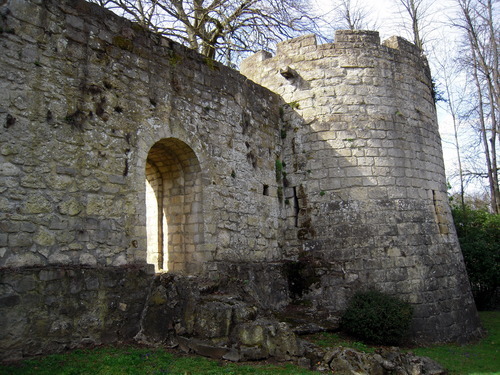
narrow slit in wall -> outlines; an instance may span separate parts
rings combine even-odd
[[[299,204],[299,199],[298,199],[296,187],[294,185],[293,189],[293,193],[294,213],[295,223],[295,227],[298,227],[299,213],[300,209]]]

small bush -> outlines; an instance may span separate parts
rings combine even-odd
[[[399,299],[377,291],[372,290],[370,291],[356,293],[350,301],[347,309],[343,315],[341,321],[341,329],[359,339],[368,343],[383,345],[395,345],[400,344],[408,331],[412,319],[413,309],[410,304]]]

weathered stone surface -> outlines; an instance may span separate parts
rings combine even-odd
[[[312,35],[281,43],[275,57],[261,52],[243,63],[244,76],[94,5],[80,0],[4,1],[0,6],[0,263],[0,267],[47,266],[39,287],[5,295],[7,303],[16,307],[28,302],[46,312],[39,288],[64,305],[79,297],[86,302],[111,292],[113,307],[124,314],[137,314],[137,305],[122,301],[113,291],[121,283],[105,278],[71,284],[68,298],[54,294],[67,277],[54,272],[55,264],[71,267],[81,265],[124,269],[129,265],[150,263],[158,270],[205,276],[216,281],[229,274],[247,296],[243,301],[224,298],[201,299],[203,306],[188,300],[171,306],[178,289],[156,290],[149,306],[152,327],[168,336],[143,329],[151,341],[168,342],[178,335],[189,338],[199,334],[214,340],[234,333],[232,324],[246,324],[244,340],[260,330],[289,342],[279,325],[260,323],[258,310],[283,310],[290,303],[306,306],[304,317],[318,316],[332,326],[354,292],[369,285],[404,298],[416,306],[411,338],[417,342],[470,340],[480,334],[479,323],[450,215],[429,72],[424,59],[412,45],[397,37],[381,45],[376,32],[339,31],[334,44],[318,45]],[[1,344],[11,352],[28,354],[83,342],[111,341],[132,333],[136,326],[103,328],[103,335],[58,337],[76,325],[64,316],[59,325],[41,318],[35,322],[25,309],[20,316],[7,310],[11,333]],[[230,351],[224,355],[250,357],[294,351],[292,341],[282,347],[247,346],[237,355]],[[97,327],[105,313],[95,307],[81,317],[87,326]],[[185,290],[201,296],[212,288],[208,282],[204,291]],[[186,314],[200,319],[173,319]]]
[[[177,340],[181,349],[187,352],[191,351],[203,356],[218,359],[224,358],[230,350],[229,348],[221,346],[212,345],[205,341],[199,339],[193,338],[186,338],[178,335]]]
[[[401,375],[432,374],[436,375],[445,373],[441,366],[429,359],[402,352],[397,348],[380,349],[375,353],[366,353],[347,348],[322,349],[297,337],[286,323],[281,322],[255,306],[251,306],[252,299],[247,293],[233,285],[234,280],[225,279],[218,283],[206,279],[169,274],[156,276],[141,322],[141,330],[135,338],[141,342],[153,344],[166,343],[178,347],[182,350],[217,359],[224,359],[234,361],[246,361],[267,359],[290,360],[309,368],[341,374],[358,374],[375,375],[396,374]],[[254,314],[239,313],[250,308]],[[233,319],[239,315],[240,319]]]
[[[327,307],[331,314],[343,311],[355,291],[371,286],[415,303],[415,324],[411,327],[415,341],[455,341],[458,333],[472,338],[481,334],[447,200],[441,147],[434,104],[430,95],[431,89],[430,73],[426,62],[415,47],[396,36],[380,46],[378,33],[359,31],[337,31],[334,44],[317,45],[315,36],[306,36],[281,43],[275,56],[258,54],[243,61],[241,71],[247,77],[279,94],[287,104],[283,108],[284,146],[282,156],[286,181],[283,185],[287,204],[283,210],[289,221],[285,233],[287,258],[294,261],[288,271],[292,297],[301,303]],[[452,310],[458,319],[438,327],[446,312]],[[461,298],[463,308],[456,309],[455,298]],[[280,71],[293,72],[284,76]]]
[[[318,369],[322,370],[333,371],[333,373],[343,375],[383,375],[387,374],[400,375],[411,375],[430,374],[435,375],[446,374],[446,371],[438,364],[432,360],[426,357],[419,357],[409,353],[402,353],[396,348],[386,349],[373,354],[361,352],[348,348],[334,348],[325,353],[322,363]]]
[[[279,251],[268,251],[269,246],[277,246],[280,205],[275,197],[262,195],[264,184],[276,190],[274,162],[281,149],[279,130],[279,98],[261,87],[250,84],[238,73],[221,65],[208,63],[204,58],[168,40],[163,40],[92,4],[54,1],[42,4],[28,1],[21,3],[2,3],[1,38],[2,52],[0,91],[4,97],[1,113],[0,206],[2,214],[20,213],[19,222],[40,224],[43,215],[51,215],[51,221],[66,225],[50,225],[55,240],[44,238],[34,242],[14,234],[0,261],[0,265],[18,265],[17,257],[28,250],[40,256],[24,257],[22,264],[44,264],[49,260],[77,264],[82,252],[87,252],[101,264],[117,265],[145,261],[146,257],[146,207],[144,203],[146,159],[167,167],[160,172],[173,180],[164,183],[168,215],[176,215],[180,218],[170,220],[170,243],[161,251],[170,252],[169,261],[160,268],[201,272],[207,260],[214,260],[217,254],[222,258],[262,260],[279,259]],[[63,256],[57,253],[71,242],[69,236],[84,231],[86,241],[77,238],[81,248],[72,248]],[[186,175],[179,179],[187,186],[178,186],[175,174],[180,164]],[[135,251],[128,251],[124,244],[133,244]],[[155,161],[155,143],[161,160]],[[93,228],[92,221],[99,222],[99,228]],[[232,250],[240,247],[241,253],[237,254]]]
[[[135,338],[143,343],[179,345],[180,349],[215,358],[223,358],[234,361],[245,360],[258,360],[272,357],[284,360],[297,359],[303,355],[304,350],[300,341],[286,323],[280,322],[255,305],[255,300],[247,293],[233,284],[236,282],[225,279],[217,283],[201,278],[165,274],[156,276],[141,321],[141,330]]]
[[[82,346],[116,342],[132,339],[139,329],[139,319],[145,303],[145,293],[150,283],[152,276],[147,267],[130,267],[117,268],[107,267],[95,268],[72,266],[54,266],[52,267],[36,268],[1,269],[0,274],[0,349],[0,361],[18,359],[24,357],[43,353],[56,352]],[[103,288],[104,284],[113,287]]]

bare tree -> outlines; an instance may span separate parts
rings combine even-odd
[[[136,0],[138,1],[130,0],[89,0],[89,1],[109,9],[142,25],[142,26],[155,28],[153,19],[157,11],[156,1]]]
[[[398,10],[401,17],[402,29],[410,34],[414,44],[421,50],[424,51],[424,45],[427,39],[427,36],[433,27],[433,12],[432,7],[435,1],[429,0],[395,0],[398,7]]]
[[[376,21],[372,19],[373,10],[365,4],[367,3],[359,0],[334,0],[333,21],[334,29],[347,29],[352,30],[371,29],[373,30],[377,28]]]
[[[270,49],[279,41],[296,36],[302,33],[318,32],[317,24],[318,20],[313,14],[309,0],[92,0],[140,24],[186,45],[211,59],[224,60],[229,63],[235,62],[242,53]]]
[[[470,124],[477,130],[481,140],[485,158],[486,170],[485,174],[489,184],[491,212],[500,213],[500,194],[498,174],[497,146],[500,135],[499,113],[500,105],[500,94],[498,48],[498,40],[500,33],[498,22],[498,6],[495,11],[493,0],[456,0],[459,10],[459,15],[454,24],[463,33],[463,43],[461,53],[463,66],[469,73],[471,83],[474,90],[470,95],[474,100],[471,104],[471,109],[467,118]]]
[[[439,50],[433,49],[432,59],[436,68],[436,78],[444,88],[444,93],[445,99],[436,103],[450,115],[451,120],[453,141],[451,142],[455,150],[457,161],[457,171],[449,174],[453,178],[458,178],[460,204],[463,209],[465,208],[465,191],[466,183],[462,158],[464,150],[462,148],[461,132],[464,124],[461,114],[467,106],[467,95],[462,67],[456,56],[456,46],[443,35],[442,39],[444,42]]]

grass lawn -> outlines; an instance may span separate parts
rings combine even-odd
[[[487,331],[487,336],[477,343],[462,346],[458,345],[443,345],[417,348],[410,350],[417,355],[430,357],[439,363],[449,371],[449,375],[500,375],[500,312],[496,311],[479,312],[484,327]],[[320,346],[326,347],[338,346],[351,347],[358,350],[368,352],[372,352],[377,348],[373,346],[368,346],[360,342],[354,341],[337,334],[322,333],[311,337],[311,341]]]
[[[152,374],[156,375],[165,374],[171,375],[220,374],[292,374],[303,375],[316,373],[287,363],[279,364],[251,365],[243,365],[230,362],[211,360],[206,358],[194,356],[184,356],[168,352],[164,350],[129,346],[127,347],[105,347],[92,349],[76,350],[70,353],[50,355],[27,360],[8,366],[0,366],[0,375],[74,375],[81,374],[104,375],[135,375]]]
[[[0,366],[0,375],[26,375],[36,374],[57,375],[62,374],[66,375],[89,374],[95,375],[150,374],[188,375],[203,374],[294,374],[298,375],[316,373],[288,364],[244,365],[192,356],[183,356],[157,349],[129,346],[125,347],[106,347],[84,350],[76,350],[70,353],[45,356],[27,360],[9,366]],[[488,335],[478,343],[463,346],[451,345],[436,346],[414,349],[415,354],[432,358],[448,369],[450,375],[487,375],[500,374],[500,360],[499,356],[500,338],[500,312],[481,312],[480,316],[484,326],[488,330]],[[325,333],[312,336],[309,338],[320,346],[344,346],[370,352],[376,348],[358,342],[346,339],[338,335]]]
[[[451,345],[438,346],[419,348],[414,350],[415,354],[422,356],[427,356],[435,360],[449,370],[450,375],[496,375],[500,374],[500,311],[486,311],[479,314],[484,327],[487,331],[487,336],[477,343],[463,346]]]

